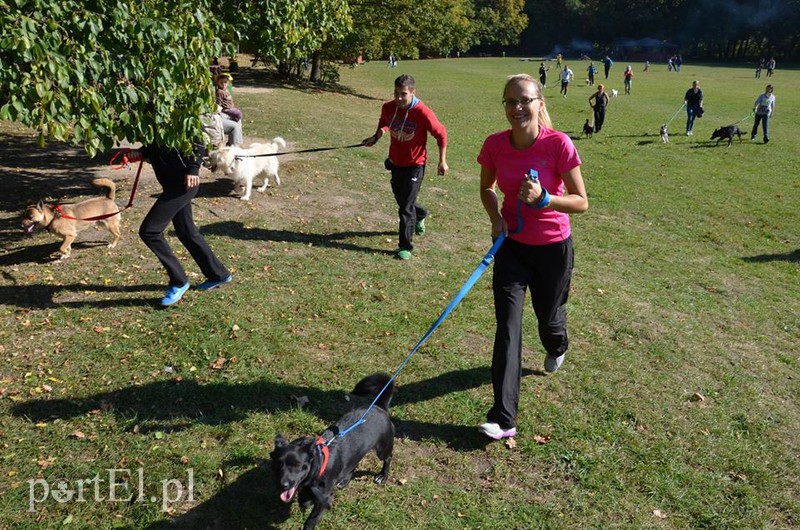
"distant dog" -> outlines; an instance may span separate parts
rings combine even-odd
[[[594,126],[590,124],[590,122],[588,118],[583,126],[583,131],[587,138],[591,138],[593,133],[594,133]]]
[[[617,89],[611,89],[611,93],[612,97],[617,98],[619,93]]]
[[[669,143],[669,137],[668,133],[667,124],[663,124],[660,128],[660,136],[663,143]]]
[[[742,138],[741,140],[742,133],[737,125],[729,125],[716,129],[712,134],[710,140],[717,139],[716,145],[718,145],[720,141],[724,139],[728,139],[728,146],[731,146],[734,136],[738,136],[741,144]]]
[[[282,137],[275,137],[270,143],[253,143],[247,148],[243,148],[234,146],[221,148],[210,153],[210,169],[214,172],[219,170],[226,175],[231,177],[237,185],[245,187],[240,199],[245,201],[250,200],[254,180],[261,175],[264,179],[263,185],[256,189],[260,192],[264,192],[269,184],[269,177],[273,177],[278,186],[281,182],[278,173],[279,165],[278,156],[252,156],[256,155],[267,155],[277,153],[279,148],[286,148],[286,143]]]
[[[384,465],[374,481],[381,485],[387,480],[393,452],[394,428],[388,412],[394,386],[391,382],[377,402],[377,406],[371,409],[362,423],[341,438],[334,438],[338,433],[353,425],[364,415],[368,407],[358,407],[347,413],[318,437],[301,437],[289,443],[280,433],[276,436],[274,449],[270,455],[274,477],[281,492],[280,499],[285,503],[290,503],[296,495],[303,510],[313,505],[313,509],[304,525],[304,530],[313,530],[331,504],[333,486],[345,487],[351,479],[355,468],[368,452],[374,449]],[[358,383],[352,393],[359,396],[373,396],[388,384],[391,378],[385,374],[375,374],[365,378]],[[328,446],[324,443],[332,441]]]
[[[26,210],[22,222],[22,226],[26,233],[31,233],[38,226],[44,228],[62,238],[63,242],[58,252],[62,260],[71,254],[71,245],[77,237],[77,233],[97,223],[104,224],[115,238],[108,246],[114,248],[121,237],[119,228],[121,219],[120,209],[114,201],[115,195],[115,183],[108,178],[99,178],[92,181],[93,185],[99,187],[107,187],[108,191],[105,197],[95,197],[76,204],[64,204],[55,206],[45,204],[40,200],[38,204],[29,206]],[[103,219],[92,219],[92,218],[110,215]]]

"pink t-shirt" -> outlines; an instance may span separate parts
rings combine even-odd
[[[538,172],[540,184],[552,195],[563,195],[565,190],[561,175],[582,164],[577,151],[569,137],[564,133],[540,126],[540,134],[532,146],[523,150],[516,149],[511,145],[511,129],[492,134],[485,141],[477,159],[479,165],[495,172],[498,186],[503,195],[501,214],[509,229],[509,237],[521,243],[532,245],[544,245],[559,242],[568,238],[571,233],[569,215],[549,208],[539,209],[522,204],[521,210],[523,230],[515,234],[510,234],[518,229],[518,191],[521,182],[532,168]]]

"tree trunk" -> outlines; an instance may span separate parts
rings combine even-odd
[[[314,52],[312,57],[312,61],[310,77],[310,81],[317,83],[321,83],[322,79],[321,64],[321,52],[318,50]]]

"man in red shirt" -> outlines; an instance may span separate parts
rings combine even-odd
[[[411,76],[404,74],[396,79],[394,85],[394,99],[383,103],[377,129],[374,135],[364,140],[363,145],[372,146],[388,131],[391,136],[389,155],[385,162],[386,169],[391,171],[391,180],[392,190],[399,208],[399,247],[396,253],[398,259],[407,260],[411,258],[413,234],[422,235],[425,231],[424,221],[428,214],[428,210],[416,201],[423,180],[427,155],[426,145],[429,132],[435,138],[439,150],[438,175],[444,175],[448,169],[446,158],[447,132],[445,128],[430,109],[415,96],[415,80]]]

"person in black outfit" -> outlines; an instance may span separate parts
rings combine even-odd
[[[594,132],[600,132],[603,126],[607,107],[609,102],[609,98],[607,93],[605,93],[603,84],[597,84],[597,91],[589,97],[589,103],[594,112]]]
[[[205,147],[198,143],[190,155],[182,154],[176,149],[151,144],[131,153],[129,157],[131,161],[143,158],[152,165],[155,175],[163,190],[144,219],[139,230],[139,236],[155,255],[166,269],[170,282],[160,305],[166,307],[178,302],[190,286],[186,273],[166,240],[164,232],[171,221],[178,238],[200,268],[207,280],[196,287],[200,290],[208,290],[231,281],[232,275],[214,254],[194,223],[191,202],[199,190],[199,172]]]
[[[686,135],[691,137],[693,134],[693,127],[696,117],[702,116],[703,110],[703,93],[700,88],[698,80],[693,80],[691,89],[688,89],[685,95],[684,102],[687,112]]]

